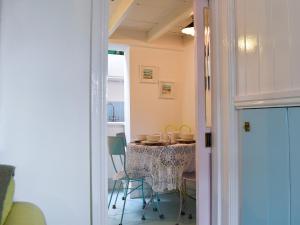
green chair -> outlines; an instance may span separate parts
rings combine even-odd
[[[123,139],[124,145],[127,149],[127,145],[126,136],[124,132],[120,132],[122,133],[117,133],[116,136],[124,138]]]
[[[123,200],[124,200],[120,225],[122,225],[126,203],[126,200],[129,194],[138,189],[142,189],[142,193],[143,209],[146,204],[144,193],[144,177],[139,174],[134,174],[126,171],[126,155],[125,150],[126,144],[126,140],[124,139],[125,135],[120,134],[117,136],[108,136],[108,147],[112,162],[115,172],[114,179],[113,177],[114,182],[113,189],[109,201],[108,208],[110,208],[111,201],[116,188],[117,183],[119,182],[119,186],[117,194],[113,208],[116,208],[116,204],[120,190],[122,189],[122,184],[125,184],[124,195]],[[131,182],[136,182],[140,183],[138,186],[131,189],[129,186]],[[121,165],[119,169],[117,165],[120,165]],[[117,164],[117,160],[120,162]]]

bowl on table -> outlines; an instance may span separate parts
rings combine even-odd
[[[160,140],[160,135],[147,135],[146,140],[149,142],[159,142]]]
[[[182,140],[186,141],[190,141],[194,140],[194,135],[192,134],[181,134],[180,136]]]
[[[147,139],[147,135],[141,134],[136,136],[138,141],[145,141]]]
[[[176,140],[176,139],[180,139],[180,133],[178,132],[168,132],[168,134],[167,132],[168,136]]]

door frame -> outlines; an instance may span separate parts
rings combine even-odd
[[[107,203],[108,177],[107,170],[108,164],[106,159],[108,158],[106,139],[107,135],[106,90],[108,63],[108,0],[91,0],[90,37],[90,225],[100,225],[107,224],[108,215],[107,214]]]
[[[205,137],[204,102],[198,97],[204,95],[204,79],[196,79],[197,93],[196,103],[198,132],[197,137],[198,144],[197,155],[197,175],[197,197],[202,200],[197,202],[197,225],[238,225],[238,175],[237,132],[237,114],[234,106],[235,86],[235,53],[234,38],[235,34],[234,0],[210,0],[212,19],[212,108],[213,115],[212,126],[213,139],[212,156],[212,186],[204,185],[201,181],[207,184],[207,176],[204,172],[209,164],[208,157],[209,153],[204,144]],[[92,4],[91,12],[91,55],[90,88],[91,92],[90,109],[90,128],[91,194],[91,225],[97,225],[107,224],[107,160],[108,154],[106,150],[106,91],[108,36],[108,0],[91,0]],[[198,33],[203,33],[196,38],[196,56],[199,59],[204,59],[204,46],[197,46],[197,42],[203,44],[204,28],[200,22],[196,27]],[[203,22],[202,10],[207,4],[207,0],[195,0],[195,19]],[[203,76],[204,70],[201,66],[205,61],[196,60],[197,77]],[[205,203],[204,199],[208,198],[211,190],[212,205]]]
[[[212,132],[214,137],[213,144],[213,180],[212,211],[219,217],[213,217],[212,222],[213,225],[239,225],[239,174],[238,127],[238,115],[235,103],[237,75],[236,74],[236,30],[235,0],[210,0],[212,24],[212,95],[213,119]]]
[[[204,53],[205,52],[204,41],[204,10],[208,5],[208,0],[194,0],[194,21],[196,34],[194,39],[195,43],[195,82],[196,96],[195,100],[196,118],[196,171],[197,179],[196,185],[197,199],[201,199],[201,201],[197,201],[196,204],[197,215],[196,216],[196,225],[211,225],[212,212],[211,211],[211,149],[206,148],[205,144],[206,122],[206,102],[205,84]]]

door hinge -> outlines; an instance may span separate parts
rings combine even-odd
[[[210,132],[206,133],[205,134],[205,144],[206,148],[211,148],[212,146],[212,133]]]

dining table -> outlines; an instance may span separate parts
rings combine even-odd
[[[151,186],[153,191],[158,192],[164,192],[179,189],[182,181],[182,176],[183,172],[195,172],[195,143],[187,143],[167,144],[151,146],[138,143],[131,143],[127,145],[126,157],[126,170],[131,173],[138,174],[144,177],[146,182]]]

